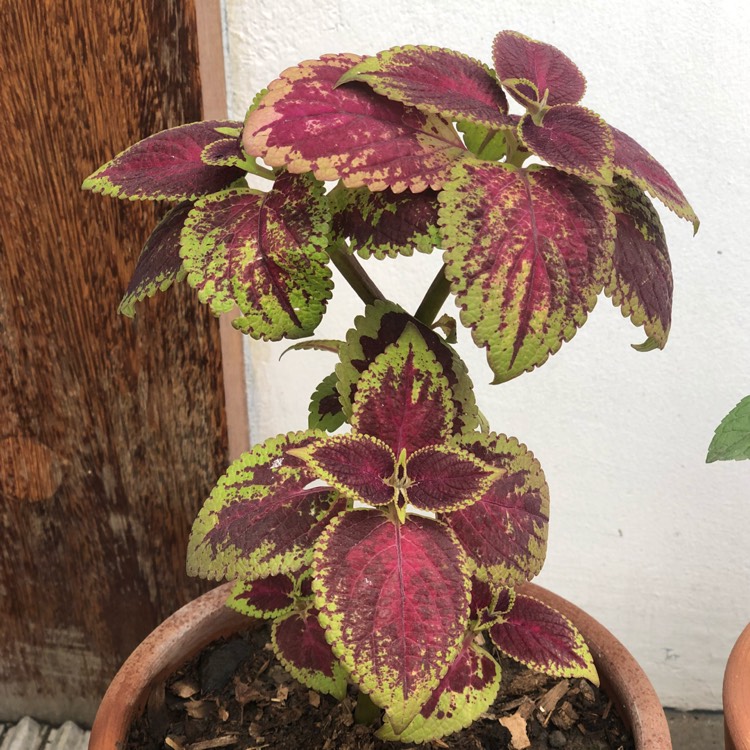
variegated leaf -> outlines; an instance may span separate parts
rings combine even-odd
[[[405,492],[408,502],[416,508],[433,512],[445,513],[465,507],[479,500],[501,473],[497,468],[480,460],[473,454],[462,449],[440,444],[422,448],[408,457],[405,468],[407,480]]]
[[[282,574],[250,581],[240,580],[235,584],[226,603],[229,607],[241,613],[251,617],[267,619],[274,619],[289,613],[294,606],[294,581],[289,576]]]
[[[445,181],[452,163],[465,152],[459,137],[449,122],[436,115],[431,115],[378,96],[366,85],[356,83],[335,87],[341,76],[365,58],[349,54],[339,54],[305,62],[284,72],[281,77],[270,84],[268,92],[247,118],[243,135],[243,145],[249,155],[263,158],[271,167],[283,166],[295,173],[312,171],[320,180],[342,180],[348,188],[365,187],[375,191],[389,188],[398,193],[408,189],[417,193],[429,187],[438,190]]]
[[[379,259],[400,255],[411,256],[415,248],[421,252],[428,253],[441,242],[437,224],[438,208],[437,193],[429,189],[417,194],[406,192],[397,194],[390,190],[374,193],[366,188],[351,190],[338,185],[329,195],[333,214],[333,241],[348,238],[351,250],[363,258],[375,257]]]
[[[490,433],[457,439],[456,444],[502,472],[479,501],[465,508],[446,515],[444,520],[453,529],[468,555],[470,569],[479,578],[488,582],[495,587],[507,587],[533,578],[541,569],[546,553],[549,513],[549,492],[541,466],[530,451],[514,438]]]
[[[308,350],[321,351],[325,351],[333,353],[338,353],[344,342],[333,339],[307,339],[309,340],[300,341],[287,347],[279,357],[279,361],[286,354],[291,351],[303,351]]]
[[[346,422],[345,417],[341,404],[337,387],[338,379],[335,372],[325,377],[318,386],[312,395],[309,408],[308,426],[312,429],[320,429],[329,432],[333,432]]]
[[[234,166],[241,167],[245,159],[241,146],[239,136],[235,136],[221,139],[207,145],[201,153],[201,160],[208,165],[229,167]]]
[[[649,198],[635,184],[618,177],[609,194],[616,220],[616,236],[611,277],[604,290],[606,295],[612,298],[613,304],[620,307],[624,316],[629,316],[635,326],[642,325],[650,340],[662,348],[666,345],[671,323],[671,316],[673,285],[671,266],[666,240],[660,219]]]
[[[641,189],[660,201],[679,216],[691,222],[696,233],[700,223],[697,216],[673,178],[658,161],[632,138],[618,129],[611,127],[615,143],[614,166],[615,173],[633,182]]]
[[[487,629],[511,610],[515,601],[516,595],[515,589],[496,586],[487,581],[472,576],[472,587],[470,617],[472,630],[477,631]]]
[[[449,437],[454,420],[454,407],[451,391],[441,365],[415,325],[408,323],[395,343],[388,346],[382,354],[378,355],[359,379],[352,409],[351,425],[355,431],[381,439],[398,458],[404,450],[409,454],[425,446],[437,443]]]
[[[586,87],[585,78],[575,64],[559,50],[551,45],[537,41],[517,32],[511,31],[503,31],[496,36],[493,43],[493,60],[498,78],[502,83],[507,79],[526,79],[532,86],[517,86],[524,96],[535,101],[545,101],[548,105],[567,104],[575,104],[583,97]],[[520,103],[524,104],[523,98],[519,98]]]
[[[379,94],[428,113],[439,115],[449,120],[465,120],[492,128],[508,127],[507,100],[492,71],[484,64],[468,56],[452,50],[431,46],[405,46],[392,48],[362,61],[342,76],[339,83],[358,81],[366,83]]]
[[[398,306],[389,302],[378,301],[367,307],[364,315],[355,318],[355,327],[347,333],[346,342],[339,352],[341,363],[335,368],[339,380],[338,387],[343,409],[347,419],[351,418],[353,402],[361,375],[386,348],[397,341],[408,324],[416,326],[424,340],[440,365],[451,390],[455,416],[450,430],[454,433],[474,431],[479,422],[472,383],[465,365],[459,356],[439,335],[418,321]]]
[[[317,611],[312,607],[303,611],[293,612],[275,621],[272,630],[272,643],[275,654],[284,667],[294,678],[307,687],[320,693],[329,694],[338,700],[343,700],[346,694],[348,680],[346,672],[326,641],[324,631],[319,623]]]
[[[328,256],[325,251],[330,217],[321,185],[308,176],[298,176],[285,173],[277,178],[271,191],[263,194],[248,188],[235,188],[210,195],[198,202],[185,223],[181,241],[181,251],[190,284],[198,290],[199,300],[209,304],[214,314],[227,313],[236,303],[243,315],[233,322],[234,326],[257,339],[274,340],[311,335],[321,318],[332,290],[331,273],[327,266]]]
[[[349,434],[328,437],[311,443],[303,448],[294,451],[294,455],[304,460],[310,470],[320,479],[352,500],[373,505],[384,505],[396,499],[397,491],[393,483],[396,467],[396,457],[391,449],[382,441],[367,435]]]
[[[719,460],[739,460],[750,459],[750,395],[741,400],[724,418],[716,430],[708,451],[706,462],[710,463]]]
[[[476,345],[487,347],[487,359],[497,382],[509,380],[544,363],[585,321],[607,279],[613,250],[614,218],[600,188],[587,184],[578,178],[550,168],[518,169],[501,164],[467,160],[453,170],[453,179],[440,194],[440,220],[444,236],[446,274],[461,311],[461,322],[471,329]]]
[[[387,712],[388,720],[396,732],[403,731],[436,689],[460,650],[466,627],[469,599],[469,584],[463,552],[448,528],[436,520],[411,516],[404,525],[387,518],[377,510],[361,509],[348,511],[334,521],[317,544],[314,559],[316,605],[329,642],[358,686]]]
[[[442,737],[467,727],[492,706],[498,692],[501,680],[501,667],[493,657],[470,638],[465,640],[462,650],[451,665],[447,673],[420,712],[401,734],[397,735],[388,721],[376,734],[380,739],[419,743]]]
[[[171,209],[159,223],[148,239],[139,258],[125,295],[120,303],[118,310],[123,315],[134,317],[136,303],[154,295],[158,291],[164,291],[176,281],[181,281],[186,275],[179,255],[180,243],[180,235],[186,219],[192,207],[192,203],[185,201]]]
[[[489,631],[491,640],[502,653],[534,670],[559,678],[586,678],[598,686],[599,680],[591,654],[580,633],[568,619],[544,603],[528,596],[518,595],[510,612],[498,623],[492,626]]]
[[[226,188],[244,175],[246,171],[235,166],[217,166],[204,163],[201,157],[205,148],[217,141],[226,139],[219,128],[236,126],[236,122],[215,120],[188,124],[160,132],[135,144],[101,167],[84,181],[82,188],[119,198],[134,200],[153,200],[192,201],[203,195],[213,193]]]
[[[552,166],[591,182],[608,185],[612,184],[613,174],[614,140],[610,128],[599,115],[583,107],[570,104],[561,104],[549,108],[544,114],[542,125],[537,125],[530,114],[524,115],[519,127],[519,135],[522,141],[532,152]]]
[[[220,479],[194,522],[188,545],[188,573],[215,580],[223,578],[251,580],[296,571],[311,562],[312,546],[333,517],[345,508],[346,501],[329,488],[307,487],[315,478],[302,460],[290,454],[289,449],[302,448],[325,433],[310,431],[278,436],[258,445],[231,464],[227,471]]]

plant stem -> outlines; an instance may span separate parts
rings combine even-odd
[[[448,280],[445,275],[445,265],[443,265],[438,272],[426,293],[416,312],[414,317],[421,322],[429,326],[433,323],[449,294],[450,290],[450,285]]]
[[[358,724],[369,726],[375,723],[380,716],[381,709],[373,703],[369,695],[362,692],[359,692],[354,713],[354,721]]]
[[[385,299],[382,293],[365,271],[354,255],[343,250],[342,243],[339,242],[328,248],[329,255],[334,265],[356,293],[365,304],[371,304],[375,301]]]

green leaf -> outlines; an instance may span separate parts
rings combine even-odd
[[[335,372],[324,378],[313,393],[309,406],[308,426],[312,429],[320,429],[329,432],[333,432],[345,423],[346,419],[341,405],[337,387],[338,379]]]
[[[445,272],[461,311],[461,322],[471,329],[475,343],[486,348],[488,362],[498,383],[509,380],[544,363],[585,322],[610,271],[614,239],[614,218],[601,189],[552,168],[519,169],[500,164],[467,159],[452,170],[453,179],[440,194],[440,222],[443,228]]]
[[[302,460],[289,453],[290,449],[298,449],[325,435],[321,432],[309,431],[278,436],[256,446],[231,464],[227,471],[219,480],[194,522],[188,545],[187,568],[189,574],[216,580],[223,578],[230,580],[242,578],[246,581],[297,571],[311,563],[313,544],[334,516],[343,510],[346,503],[329,488],[309,486],[315,477]]]
[[[185,223],[181,239],[181,253],[191,286],[197,288],[200,301],[210,305],[216,315],[227,312],[236,304],[244,315],[234,321],[233,326],[255,338],[274,340],[307,336],[312,333],[322,317],[333,287],[326,249],[330,217],[321,185],[308,176],[297,176],[284,173],[277,178],[271,191],[265,194],[246,188],[234,188],[211,195],[197,202]]]
[[[497,161],[504,157],[507,151],[507,145],[505,135],[502,130],[493,130],[483,126],[466,121],[458,121],[457,126],[458,131],[462,133],[464,138],[464,143],[471,152],[482,159],[493,161]]]
[[[345,343],[341,341],[329,339],[311,339],[298,342],[286,348],[279,357],[280,360],[286,354],[291,351],[299,351],[308,350],[325,351],[334,353],[338,353],[340,348]]]
[[[740,401],[724,418],[716,430],[708,451],[706,462],[710,463],[719,460],[737,460],[750,459],[750,395]]]

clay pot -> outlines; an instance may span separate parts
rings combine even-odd
[[[725,746],[726,750],[750,750],[750,624],[744,630],[735,644],[730,654],[725,672],[723,684],[723,706],[724,712]]]
[[[129,657],[113,680],[98,710],[91,733],[89,750],[117,750],[126,739],[131,723],[144,709],[152,687],[167,677],[214,640],[248,627],[250,620],[223,605],[233,584],[225,584],[207,593],[180,609],[152,632]],[[591,651],[603,684],[618,711],[633,733],[637,750],[671,750],[670,734],[660,702],[645,674],[624,646],[600,624],[570,602],[536,585],[528,584],[523,591],[545,602],[567,616],[579,628]],[[747,745],[737,744],[737,750],[746,750]]]

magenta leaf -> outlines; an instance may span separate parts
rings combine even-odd
[[[503,587],[529,580],[540,571],[545,557],[549,514],[549,492],[541,466],[530,451],[515,439],[491,433],[487,435],[472,435],[456,440],[457,444],[487,464],[494,466],[502,472],[478,502],[446,515],[444,520],[454,531],[467,553],[469,568],[478,578],[488,581],[495,587]]]
[[[515,589],[499,587],[473,576],[472,583],[470,618],[473,630],[478,631],[488,628],[512,609],[516,596]]]
[[[479,61],[452,50],[429,46],[407,46],[392,48],[362,61],[342,76],[339,83],[358,81],[366,83],[379,94],[427,113],[439,115],[449,120],[465,120],[496,129],[508,126],[507,99],[491,70]]]
[[[420,712],[400,735],[396,734],[388,722],[375,735],[381,739],[420,743],[442,737],[467,727],[489,709],[497,695],[501,680],[501,667],[489,653],[478,645],[469,637],[464,642],[462,650],[451,665],[447,673]]]
[[[437,225],[438,209],[437,193],[429,189],[417,194],[407,192],[395,194],[390,189],[375,193],[366,188],[351,190],[338,186],[329,196],[333,213],[333,241],[348,238],[351,250],[363,258],[375,257],[379,259],[400,255],[411,256],[415,250],[428,253],[441,242]]]
[[[597,114],[583,107],[570,104],[564,104],[551,107],[545,112],[541,126],[536,124],[530,114],[524,115],[518,131],[523,142],[532,152],[552,166],[591,182],[608,185],[612,183],[613,171],[614,141],[610,128]]]
[[[215,314],[227,312],[236,304],[244,315],[233,322],[234,326],[256,338],[275,340],[285,337],[294,338],[310,335],[322,318],[332,287],[326,247],[330,218],[322,187],[310,177],[284,173],[277,178],[271,191],[263,194],[248,188],[235,188],[210,195],[199,201],[186,221],[181,240],[181,251],[190,284],[198,290],[199,300],[209,304]]]
[[[352,409],[351,425],[355,431],[381,439],[398,458],[403,450],[410,454],[425,446],[437,443],[449,437],[454,418],[454,405],[450,388],[442,367],[417,328],[409,322],[396,342],[388,346],[382,354],[378,355],[359,379]]]
[[[547,605],[529,596],[518,595],[510,612],[499,622],[490,628],[489,633],[492,641],[501,652],[532,669],[558,678],[585,678],[598,685],[598,675],[590,653],[580,633],[568,619]]]
[[[153,200],[192,201],[203,195],[213,193],[228,187],[245,174],[246,170],[233,166],[217,166],[204,163],[201,157],[204,150],[208,145],[227,138],[217,129],[239,125],[231,121],[205,121],[184,125],[157,133],[135,144],[101,167],[84,181],[83,188],[115,197],[133,200]]]
[[[609,194],[615,214],[617,231],[611,277],[604,290],[615,305],[621,307],[623,315],[629,316],[635,325],[642,325],[650,340],[662,348],[666,345],[671,323],[673,281],[670,260],[661,221],[649,198],[635,184],[618,177]]]
[[[271,619],[284,615],[291,611],[294,605],[294,581],[288,576],[282,574],[250,581],[239,580],[234,587],[226,603],[230,607],[243,614],[256,618]]]
[[[333,517],[344,509],[346,503],[331,488],[308,486],[316,478],[302,460],[290,454],[288,450],[302,448],[325,434],[318,432],[301,432],[278,436],[258,445],[235,461],[220,479],[194,522],[188,546],[188,573],[216,580],[223,578],[251,580],[296,571],[311,562],[312,546]]]
[[[274,622],[272,633],[272,642],[276,656],[291,675],[305,686],[320,693],[330,694],[338,700],[343,700],[346,694],[347,684],[347,674],[326,641],[324,631],[318,621],[318,613],[313,607],[302,611],[294,612]]]
[[[700,222],[684,195],[673,179],[660,163],[631,137],[612,126],[615,147],[614,166],[615,173],[633,182],[641,189],[660,201],[679,216],[691,222],[696,232]]]
[[[396,468],[396,457],[391,449],[382,441],[367,435],[348,434],[328,437],[311,443],[303,448],[294,451],[294,455],[304,460],[315,476],[353,500],[374,505],[384,505],[396,499],[397,491],[393,482]]]
[[[451,347],[437,333],[418,321],[394,303],[378,301],[366,308],[365,315],[355,318],[355,327],[348,332],[346,342],[339,352],[341,363],[335,368],[339,381],[338,387],[342,406],[347,418],[351,418],[352,406],[361,376],[386,348],[397,341],[409,324],[415,326],[442,369],[442,373],[447,380],[452,396],[454,418],[451,427],[451,433],[473,431],[479,423],[478,413],[474,396],[473,386],[464,363]]]
[[[493,59],[498,78],[502,82],[509,79],[526,79],[532,86],[525,85],[520,91],[526,98],[538,101],[546,101],[547,105],[568,104],[575,104],[583,97],[586,87],[586,80],[575,64],[558,49],[548,44],[537,41],[513,31],[503,31],[496,36],[493,45]],[[521,103],[525,104],[522,98],[518,98]]]
[[[314,587],[321,620],[334,651],[359,687],[387,712],[388,720],[396,732],[402,731],[426,703],[460,651],[466,628],[469,600],[469,580],[466,574],[464,554],[449,529],[436,520],[414,516],[401,524],[372,509],[346,511],[332,523],[317,544],[314,559]]]
[[[587,184],[578,178],[549,168],[518,169],[495,163],[467,160],[453,170],[453,179],[440,194],[440,220],[444,236],[446,274],[461,311],[461,322],[471,329],[476,345],[487,347],[487,359],[498,383],[510,379],[543,363],[567,341],[585,321],[610,273],[614,236],[614,217],[601,188]]]
[[[498,477],[500,473],[495,467],[480,460],[470,452],[445,445],[430,445],[419,450],[408,457],[406,464],[406,495],[409,503],[419,509],[435,512],[447,512],[459,509],[479,500]]]
[[[313,393],[309,406],[309,412],[308,425],[310,429],[319,429],[332,432],[345,423],[345,418],[337,389],[338,379],[335,372],[324,378]]]
[[[389,188],[398,193],[408,189],[417,193],[429,187],[439,189],[446,180],[452,163],[465,152],[459,137],[449,122],[436,115],[430,115],[378,96],[367,85],[355,83],[335,88],[341,76],[365,58],[349,54],[339,54],[305,62],[284,72],[281,77],[270,84],[268,92],[246,119],[242,144],[249,155],[263,158],[271,167],[284,166],[293,173],[312,171],[320,180],[341,180],[350,188],[367,186],[371,190],[377,191]]]
[[[192,207],[192,203],[185,201],[171,209],[159,223],[148,239],[139,258],[132,278],[118,309],[120,313],[129,317],[134,317],[136,303],[154,295],[158,291],[164,291],[176,281],[180,281],[186,276],[179,253],[180,243],[180,235],[186,219]]]

